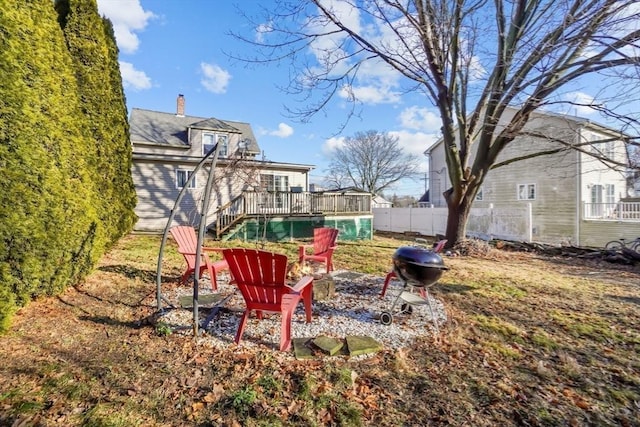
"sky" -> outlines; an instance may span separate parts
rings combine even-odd
[[[388,87],[368,87],[361,95],[365,101],[361,117],[352,119],[341,132],[341,126],[347,114],[346,106],[338,105],[326,114],[318,114],[307,124],[288,118],[285,107],[300,107],[295,98],[278,88],[288,84],[289,72],[288,65],[255,66],[231,59],[230,55],[250,55],[251,46],[228,34],[231,30],[253,38],[257,30],[237,11],[237,4],[241,4],[245,14],[258,13],[258,4],[269,7],[269,0],[236,2],[207,0],[98,0],[99,13],[112,21],[120,54],[119,58],[128,109],[138,108],[164,112],[175,112],[178,93],[185,95],[185,114],[195,116],[250,122],[266,160],[316,165],[310,174],[310,182],[320,184],[324,179],[331,149],[340,143],[342,137],[352,136],[361,131],[376,130],[397,136],[400,146],[419,160],[422,172],[426,171],[427,159],[423,154],[424,150],[435,141],[441,124],[435,110],[425,107],[423,98],[390,92]],[[420,196],[424,193],[426,181],[419,179],[399,182],[388,194]]]
[[[338,92],[327,110],[302,123],[289,117],[286,108],[309,107],[281,89],[289,84],[290,73],[289,64],[256,65],[237,60],[232,57],[251,57],[255,52],[255,47],[229,34],[233,32],[251,40],[257,40],[271,24],[263,22],[250,23],[248,17],[258,17],[262,8],[273,9],[275,0],[97,0],[99,13],[112,21],[120,54],[120,67],[129,111],[138,108],[170,113],[176,112],[176,97],[182,93],[185,98],[185,114],[193,116],[247,122],[251,124],[266,160],[314,165],[315,169],[310,174],[310,183],[322,184],[326,174],[331,151],[345,138],[370,129],[397,136],[399,145],[418,160],[421,174],[414,180],[403,180],[384,194],[408,195],[419,198],[427,189],[426,173],[428,160],[423,153],[437,139],[441,123],[437,111],[419,91],[400,92],[400,75],[389,68],[367,62],[358,74],[365,77],[354,90],[362,105],[361,115],[350,120],[342,129],[349,110],[342,93]],[[599,86],[602,93],[612,88],[602,88],[603,81],[587,80],[582,86],[568,87],[559,95],[564,102],[573,102],[570,111],[556,111],[591,119],[600,100],[596,99]],[[354,27],[366,28],[367,23],[356,21],[362,18],[349,9],[347,2],[336,1],[332,3]],[[626,92],[618,87],[618,96],[608,99],[618,103],[626,110],[638,111],[637,104],[629,99]],[[320,40],[312,48],[322,48],[327,40]]]

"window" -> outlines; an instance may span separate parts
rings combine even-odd
[[[262,205],[267,208],[283,208],[287,199],[287,195],[281,192],[289,192],[289,187],[288,176],[282,175],[260,174],[260,187],[262,191],[275,192],[275,194],[264,194],[262,197]]]
[[[203,156],[210,152],[215,146],[216,140],[220,145],[218,156],[221,157],[228,157],[228,135],[209,133],[203,133],[202,139],[203,149]]]
[[[536,200],[536,184],[519,184],[518,189],[517,196],[518,200]]]
[[[196,177],[191,181],[189,181],[194,171],[180,170],[179,168],[176,172],[176,188],[183,188],[188,183],[188,188],[196,188]]]
[[[483,199],[483,190],[484,189],[480,188],[477,193],[475,197],[475,200],[478,201],[482,201]]]
[[[597,218],[602,217],[603,213],[603,207],[602,203],[603,189],[602,185],[595,184],[591,186],[591,192],[590,196],[591,198],[590,213],[591,217]]]
[[[604,155],[609,159],[614,160],[615,160],[615,141],[607,141],[605,147]]]
[[[591,143],[591,150],[594,154],[598,155],[602,154],[605,147],[605,144],[602,142],[598,142],[602,139],[597,136],[597,135],[592,133],[589,139]]]
[[[283,175],[260,174],[260,184],[261,190],[266,191],[280,191],[285,192],[289,191],[288,175]]]
[[[605,187],[605,203],[612,204],[616,202],[615,199],[615,185],[611,184],[606,184]]]
[[[590,138],[591,146],[591,151],[598,156],[605,157],[609,159],[615,159],[615,151],[616,141],[612,140],[608,137],[603,136],[599,136],[592,134]]]

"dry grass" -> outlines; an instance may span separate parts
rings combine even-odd
[[[297,425],[463,425],[484,426],[507,425],[640,425],[640,332],[640,268],[590,263],[574,259],[557,259],[473,247],[474,255],[444,258],[450,268],[433,291],[448,309],[449,321],[437,338],[426,337],[411,348],[395,352],[385,351],[367,360],[294,361],[272,349],[249,352],[241,348],[214,350],[196,339],[167,334],[148,321],[155,311],[155,269],[159,238],[146,236],[129,236],[104,257],[98,270],[82,284],[57,297],[38,300],[19,312],[11,332],[0,338],[0,425],[55,426]],[[341,242],[335,257],[335,267],[385,275],[394,249],[409,242],[379,236],[371,242]],[[164,272],[166,287],[176,286],[183,262],[171,246],[166,255]],[[295,242],[265,247],[293,256],[297,250]]]

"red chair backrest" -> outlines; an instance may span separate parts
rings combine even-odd
[[[313,245],[314,255],[321,254],[327,251],[331,247],[335,246],[339,230],[334,228],[324,227],[319,228],[314,228],[314,240]]]
[[[285,255],[252,249],[235,249],[223,249],[223,255],[229,266],[231,274],[247,303],[279,304],[283,294],[289,293],[289,288],[285,287],[286,281],[287,258]]]
[[[448,240],[444,239],[439,241],[434,245],[433,252],[437,253],[442,252]]]
[[[187,226],[176,226],[169,230],[172,236],[178,245],[178,251],[183,254],[186,260],[189,265],[195,265],[195,254],[197,246],[197,236],[193,227]],[[189,255],[184,253],[192,253]]]

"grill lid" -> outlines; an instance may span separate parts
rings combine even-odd
[[[438,254],[426,248],[409,246],[398,247],[393,256],[394,261],[400,261],[406,263],[411,263],[417,266],[428,268],[433,268],[445,270],[449,269],[444,264],[442,257]]]
[[[437,282],[445,270],[448,270],[439,254],[425,248],[409,246],[405,246],[397,249],[393,256],[393,266],[396,273],[401,279],[415,283],[419,286],[429,286]]]

